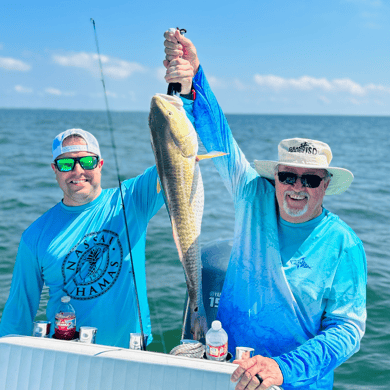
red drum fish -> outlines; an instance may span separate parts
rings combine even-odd
[[[196,340],[204,337],[208,329],[205,310],[203,305],[202,288],[201,256],[199,239],[203,212],[204,198],[204,192],[202,178],[199,167],[199,159],[214,157],[225,153],[210,153],[204,156],[197,156],[198,150],[198,144],[196,131],[186,116],[179,97],[160,94],[156,94],[152,99],[149,117],[149,125],[151,133],[151,140],[158,172],[160,184],[163,190],[166,204],[171,222],[174,240],[177,248],[180,260],[183,266],[188,290],[191,327],[191,332]]]

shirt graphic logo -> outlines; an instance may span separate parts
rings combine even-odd
[[[64,281],[64,291],[72,298],[78,300],[87,300],[95,298],[107,292],[115,283],[119,275],[122,266],[123,258],[123,250],[117,233],[106,230],[101,230],[103,231],[90,233],[84,236],[82,240],[74,246],[65,258],[62,267],[62,273]]]
[[[304,268],[311,269],[311,267],[306,263],[305,258],[306,257],[299,259],[295,259],[291,260],[291,263],[297,267],[297,269],[300,268]]]

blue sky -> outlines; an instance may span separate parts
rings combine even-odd
[[[166,84],[163,78],[163,32],[170,27],[187,28],[187,37],[196,45],[201,63],[220,103],[226,113],[371,115],[390,115],[390,3],[383,0],[333,0],[321,1],[253,0],[237,2],[205,0],[175,2],[171,1],[100,1],[81,0],[31,1],[2,0],[0,6],[0,108],[46,108],[88,110],[105,109],[97,59],[91,17],[95,19],[110,108],[114,111],[148,111],[151,97],[158,92],[166,92]]]

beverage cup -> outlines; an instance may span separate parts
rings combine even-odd
[[[129,349],[138,350],[142,350],[141,342],[142,338],[142,337],[141,333],[130,333]],[[147,344],[147,340],[148,336],[146,335],[144,335],[144,344],[145,348]]]
[[[96,340],[97,327],[84,326],[82,327],[80,327],[79,334],[79,342],[82,343],[91,344],[95,344]]]
[[[51,323],[50,321],[35,321],[33,324],[33,330],[32,335],[33,337],[37,337],[48,338],[50,333]]]
[[[243,358],[243,356],[247,358],[250,358],[254,356],[254,349],[249,347],[236,347],[236,353],[235,360],[239,360]]]

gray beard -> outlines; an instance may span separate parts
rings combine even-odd
[[[288,195],[301,195],[306,197],[308,201],[309,201],[310,197],[309,193],[303,192],[288,191],[284,193],[283,208],[286,214],[292,217],[299,217],[303,215],[307,212],[309,203],[307,202],[304,208],[299,210],[297,209],[292,209],[288,207],[287,201],[286,199]]]

